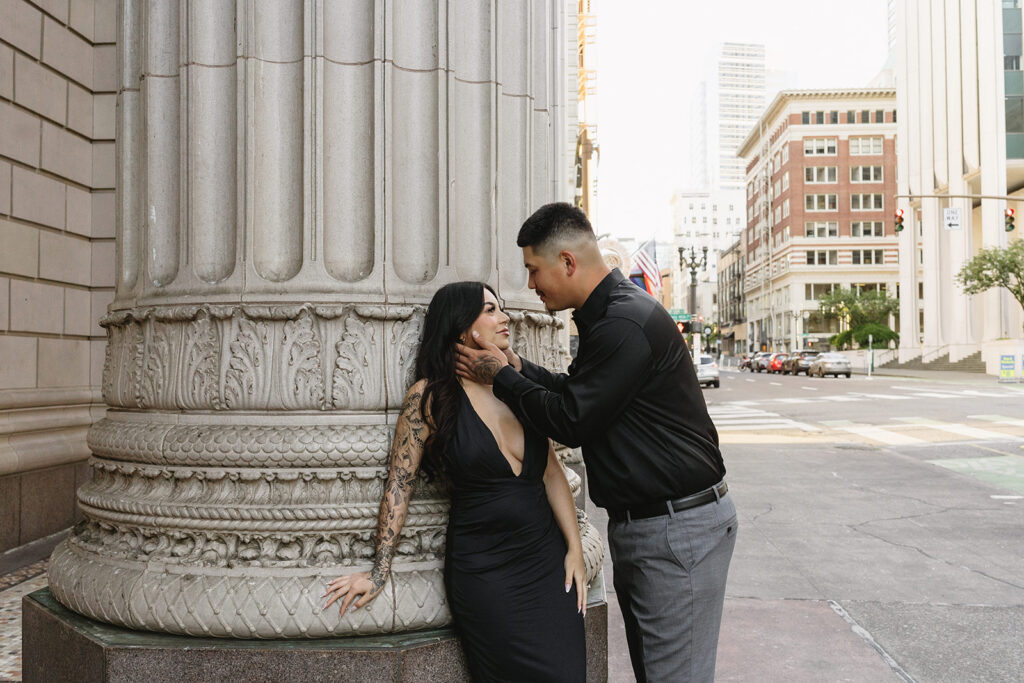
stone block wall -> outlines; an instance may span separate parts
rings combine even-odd
[[[88,475],[86,435],[89,425],[104,414],[99,391],[106,333],[96,323],[113,297],[115,243],[115,132],[117,0],[0,0],[0,552],[70,527],[75,518],[74,491]]]

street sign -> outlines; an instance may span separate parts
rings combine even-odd
[[[1000,369],[999,382],[1016,382],[1016,356],[1011,354],[1004,354],[1000,356]]]
[[[943,208],[943,224],[945,229],[951,231],[962,229],[962,210],[959,206],[955,208]]]
[[[692,315],[688,313],[683,309],[671,308],[673,309],[668,309],[668,311],[673,320],[677,322],[687,322],[692,319]]]

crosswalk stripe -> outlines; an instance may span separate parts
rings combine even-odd
[[[864,400],[862,398],[858,397],[839,395],[833,396],[824,396],[820,397],[820,400],[826,400],[838,402],[852,402]]]
[[[1022,438],[977,428],[957,423],[946,423],[925,418],[911,417],[895,417],[891,420],[903,423],[910,427],[923,427],[983,440],[1019,440]]]
[[[998,415],[970,415],[966,418],[992,422],[998,424],[1012,426],[1024,426],[1024,420],[1016,419]]]
[[[819,428],[783,417],[771,412],[749,408],[721,408],[714,406],[709,408],[709,414],[716,427],[720,431],[727,431],[761,429],[796,429],[806,432],[820,432]]]
[[[909,396],[886,394],[864,393],[857,392],[855,395],[866,398],[871,398],[885,400],[912,400],[913,397]]]
[[[888,445],[908,445],[926,443],[924,440],[895,432],[889,431],[882,427],[867,425],[852,425],[839,428],[845,431]]]

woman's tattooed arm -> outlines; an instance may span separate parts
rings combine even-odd
[[[397,423],[391,450],[390,468],[378,517],[376,550],[374,565],[370,573],[370,579],[375,593],[384,586],[390,573],[391,565],[406,517],[425,443],[429,430],[420,409],[425,381],[421,380],[412,386],[406,395]]]

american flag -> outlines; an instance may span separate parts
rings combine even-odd
[[[633,262],[642,274],[645,282],[647,291],[654,296],[658,296],[662,288],[662,282],[660,272],[656,259],[656,242],[652,239],[642,244],[632,256]]]

